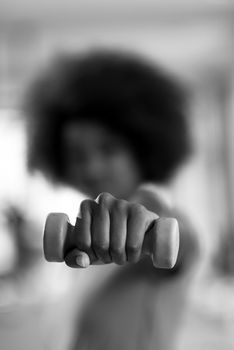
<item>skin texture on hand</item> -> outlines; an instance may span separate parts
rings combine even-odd
[[[69,267],[78,268],[80,267],[85,268],[92,264],[107,264],[113,262],[120,265],[124,265],[128,263],[137,263],[141,258],[142,246],[146,231],[150,228],[153,222],[159,217],[174,217],[178,220],[180,232],[180,247],[177,262],[173,271],[190,270],[190,268],[199,257],[200,248],[196,233],[187,218],[174,210],[167,197],[162,195],[162,191],[158,191],[157,186],[149,185],[139,187],[129,201],[118,199],[107,193],[100,194],[96,200],[87,199],[82,202],[80,208],[80,213],[75,226],[76,248],[67,253],[65,257],[65,262]]]
[[[82,202],[80,206],[80,217],[77,219],[75,227],[76,245],[79,249],[75,249],[68,253],[65,258],[66,264],[71,267],[86,267],[97,260],[104,264],[113,262],[119,265],[130,263],[135,263],[140,260],[144,237],[146,232],[154,221],[158,218],[157,214],[146,209],[142,204],[130,202],[122,199],[118,199],[107,193],[101,193],[96,200],[87,199]]]

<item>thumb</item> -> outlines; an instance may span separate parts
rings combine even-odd
[[[90,264],[90,259],[87,253],[86,253],[75,248],[76,249],[71,250],[66,256],[64,260],[65,260],[66,265],[73,268],[87,268]]]

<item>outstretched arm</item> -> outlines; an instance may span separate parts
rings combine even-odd
[[[85,200],[81,203],[79,216],[73,228],[68,222],[68,217],[64,214],[52,214],[48,217],[45,229],[45,256],[50,261],[61,261],[65,260],[66,264],[71,267],[86,267],[91,264],[102,263],[106,264],[112,262],[121,265],[129,263],[137,263],[145,255],[151,255],[155,266],[158,267],[170,268],[174,266],[178,251],[178,233],[177,220],[165,218],[174,214],[169,207],[164,199],[153,186],[140,187],[129,201],[115,198],[109,193],[101,193],[96,200]],[[178,267],[186,254],[190,243],[186,243],[187,236],[182,233],[183,240],[179,260]],[[181,222],[183,232],[188,228],[183,229],[185,223]],[[191,259],[191,252],[189,247],[189,255]]]

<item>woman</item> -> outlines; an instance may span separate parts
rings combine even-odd
[[[184,99],[182,91],[176,83],[161,70],[131,54],[104,50],[91,52],[78,57],[74,55],[58,59],[34,84],[28,97],[29,134],[29,169],[40,170],[54,181],[70,185],[86,194],[89,198],[81,203],[77,231],[77,248],[66,255],[66,265],[73,267],[86,267],[97,259],[106,264],[113,262],[122,266],[98,292],[94,294],[74,327],[73,348],[94,350],[117,349],[169,349],[173,344],[185,292],[184,286],[185,276],[197,254],[197,244],[189,225],[161,197],[155,184],[167,184],[190,152],[189,140],[184,112]],[[173,270],[167,271],[154,269],[148,259],[141,259],[141,249],[145,233],[157,216],[176,216],[179,221],[181,236],[181,246],[177,265]],[[171,306],[172,295],[176,296]],[[141,186],[147,182],[152,185]]]

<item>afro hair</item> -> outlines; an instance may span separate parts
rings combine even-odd
[[[190,147],[185,108],[185,94],[178,82],[158,67],[133,54],[117,51],[100,50],[87,52],[81,55],[75,54],[66,54],[53,61],[51,65],[36,78],[28,91],[26,102],[26,112],[28,119],[28,165],[30,170],[39,170],[56,181],[67,183],[63,170],[62,153],[63,146],[61,136],[64,126],[71,121],[82,120],[95,121],[125,138],[131,146],[144,176],[144,181],[153,181],[164,182],[170,178],[178,167],[190,153]]]

